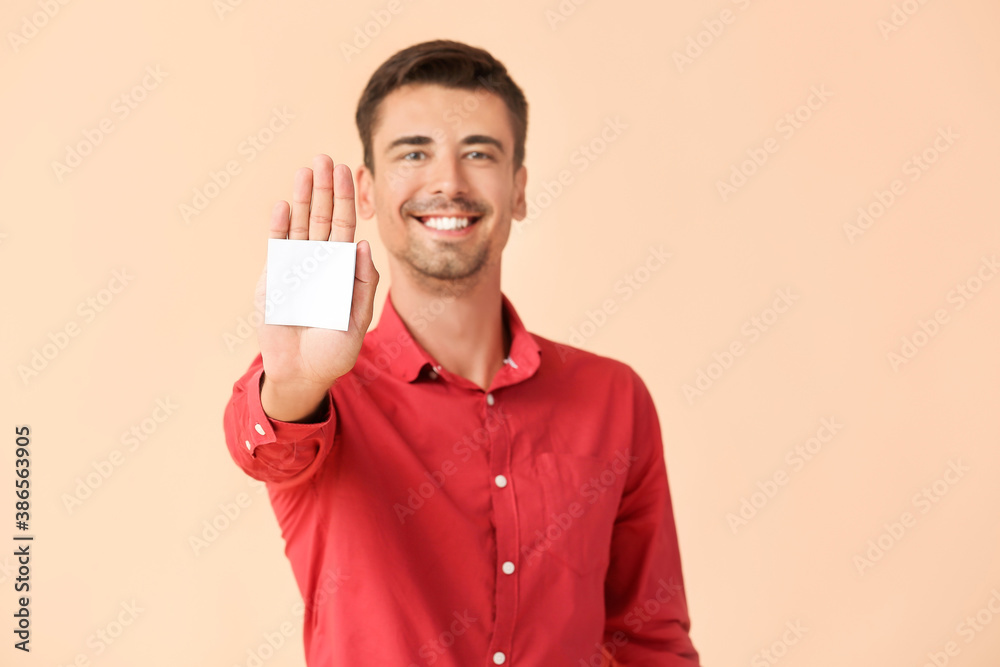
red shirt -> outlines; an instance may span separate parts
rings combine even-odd
[[[290,423],[267,418],[260,403],[261,355],[235,384],[223,418],[227,445],[235,462],[251,477],[265,481],[305,606],[304,641],[309,667],[360,665],[384,667],[577,667],[609,665],[609,656],[625,667],[698,667],[698,654],[693,645],[659,424],[653,401],[640,377],[626,364],[529,334],[504,295],[504,314],[511,333],[511,352],[487,391],[441,367],[412,337],[387,297],[378,326],[367,334],[355,368],[330,388],[321,423]]]

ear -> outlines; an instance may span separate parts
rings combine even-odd
[[[356,204],[357,210],[362,219],[368,220],[375,214],[374,196],[374,176],[363,163],[356,168]]]
[[[526,203],[525,192],[527,176],[526,166],[522,165],[515,174],[514,179],[514,187],[513,218],[519,222],[526,217]]]

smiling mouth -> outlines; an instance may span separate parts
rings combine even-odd
[[[441,231],[460,230],[470,226],[474,224],[480,220],[482,216],[462,215],[452,216],[411,216],[422,224],[430,228]]]

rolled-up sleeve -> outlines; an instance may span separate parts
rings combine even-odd
[[[605,647],[613,653],[614,663],[626,667],[699,667],[699,656],[689,636],[690,623],[659,422],[651,396],[641,379],[633,371],[633,463],[629,471],[612,536],[611,558],[605,584],[606,623],[605,628]]]
[[[286,422],[269,418],[261,407],[260,386],[263,369],[262,357],[259,353],[244,375],[234,383],[232,395],[224,411],[223,423],[227,447],[233,459],[242,470],[255,479],[284,486],[297,484],[311,477],[322,463],[333,447],[336,424],[336,417],[331,392],[327,393],[318,421],[314,423],[300,423]]]

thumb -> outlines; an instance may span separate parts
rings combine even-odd
[[[358,241],[354,289],[352,301],[352,320],[358,327],[362,335],[366,332],[373,316],[374,300],[379,279],[379,275],[374,265],[370,246],[366,240]]]

